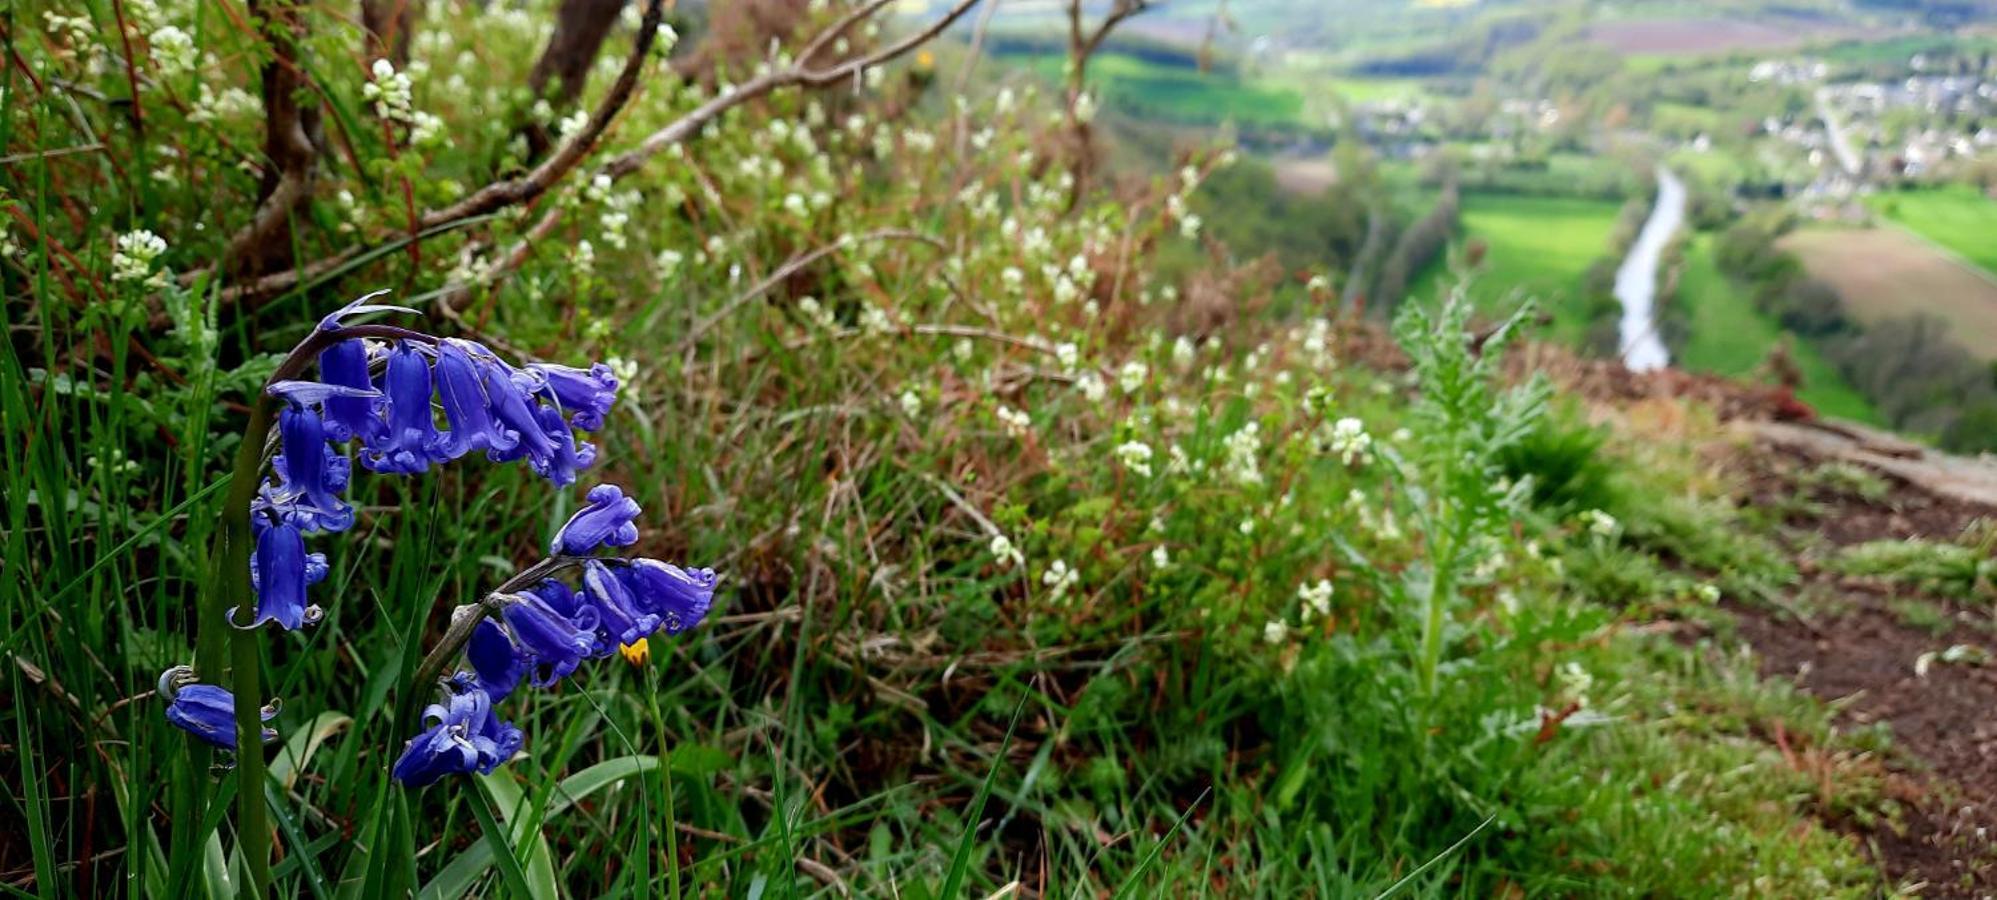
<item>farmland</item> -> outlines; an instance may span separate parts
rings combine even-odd
[[[1131,115],[1181,123],[1211,125],[1231,121],[1249,124],[1295,124],[1305,111],[1305,96],[1294,87],[1219,70],[1203,72],[1194,67],[1165,64],[1118,53],[1107,53],[1091,61],[1088,71],[1091,85],[1100,92],[1099,103]],[[1033,57],[1029,67],[1049,79],[1059,78],[1064,60],[1052,54]]]
[[[1810,229],[1785,237],[1782,246],[1798,255],[1811,275],[1824,280],[1838,290],[1851,314],[1861,322],[1869,324],[1908,314],[1930,314],[1945,320],[1954,331],[1958,344],[1982,360],[1997,359],[1997,282],[1987,272],[1966,266],[1920,239],[1899,229]]]
[[[1997,272],[1997,203],[1968,185],[1952,185],[1946,187],[1877,194],[1868,199],[1868,206],[1883,217],[1957,254],[1988,272]]]
[[[1842,33],[1819,25],[1790,20],[1765,22],[1731,18],[1707,19],[1636,19],[1595,24],[1585,30],[1587,40],[1621,53],[1678,55],[1727,53],[1737,51],[1763,51],[1797,46],[1811,40]]]
[[[1578,296],[1581,274],[1606,251],[1621,204],[1605,200],[1466,192],[1463,198],[1461,247],[1479,241],[1486,250],[1469,292],[1480,307],[1489,311],[1517,295],[1533,298],[1555,316],[1555,332],[1562,338],[1576,338],[1586,327],[1572,301]],[[1414,283],[1411,293],[1414,299],[1430,298],[1453,280],[1439,263]]]

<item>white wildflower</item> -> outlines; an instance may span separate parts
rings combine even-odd
[[[1598,536],[1607,537],[1613,536],[1619,528],[1619,522],[1611,515],[1599,509],[1590,509],[1580,513],[1579,518],[1590,533]]]
[[[1171,563],[1169,551],[1161,543],[1153,548],[1150,555],[1152,564],[1156,569],[1164,569],[1169,567]]]
[[[378,58],[372,63],[371,70],[372,79],[362,86],[363,99],[373,104],[376,114],[385,119],[401,121],[410,117],[412,106],[412,81],[406,73],[397,72],[392,62],[384,58]]]
[[[1344,417],[1332,424],[1327,444],[1330,451],[1340,456],[1342,462],[1349,465],[1359,458],[1363,457],[1370,447],[1373,438],[1365,431],[1363,422],[1356,418]]]
[[[1242,486],[1260,486],[1263,482],[1263,476],[1259,469],[1259,451],[1261,446],[1258,423],[1250,422],[1223,440],[1227,456],[1224,469],[1229,479]]]
[[[1130,441],[1117,446],[1114,452],[1125,467],[1137,475],[1147,478],[1152,476],[1151,462],[1153,457],[1153,450],[1148,444],[1137,441]]]
[[[921,397],[912,390],[905,390],[899,395],[898,402],[903,413],[910,418],[915,418],[919,416],[923,406]]]
[[[1067,565],[1064,560],[1056,559],[1042,575],[1042,584],[1049,588],[1051,601],[1059,603],[1078,580],[1078,573]]]
[[[1010,568],[1016,565],[1023,565],[1024,561],[1022,553],[1018,549],[1004,534],[995,534],[990,541],[989,550],[1002,568]]]
[[[1107,393],[1107,387],[1102,378],[1096,372],[1091,371],[1083,373],[1076,378],[1075,386],[1087,400],[1093,403],[1102,401]]]
[[[996,415],[1003,429],[1011,436],[1015,438],[1023,438],[1031,428],[1031,418],[1026,412],[1016,410],[1004,405],[1000,405],[997,410]]]
[[[1263,630],[1263,638],[1266,643],[1273,645],[1283,643],[1288,635],[1288,626],[1285,622],[1278,620],[1271,620],[1266,623]]]
[[[1054,349],[1057,360],[1064,369],[1072,371],[1076,368],[1079,362],[1079,350],[1076,344],[1069,342],[1064,342],[1056,345]]]
[[[169,77],[193,70],[197,60],[197,50],[191,36],[178,27],[167,25],[153,32],[148,40],[154,58],[161,74]]]
[[[114,251],[111,258],[111,279],[117,282],[141,282],[151,287],[163,287],[167,280],[165,271],[155,273],[151,270],[154,264],[167,250],[167,242],[148,230],[141,229],[116,236]]]
[[[1135,393],[1143,387],[1149,377],[1149,369],[1144,363],[1137,361],[1131,361],[1125,363],[1119,371],[1118,382],[1120,388],[1125,394]]]
[[[1304,621],[1308,622],[1312,616],[1328,616],[1331,611],[1331,602],[1335,589],[1329,579],[1321,579],[1314,583],[1299,585],[1297,596],[1304,606]]]

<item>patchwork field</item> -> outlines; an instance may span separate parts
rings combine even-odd
[[[1088,71],[1091,84],[1101,92],[1102,105],[1128,114],[1190,124],[1217,124],[1228,121],[1256,124],[1294,124],[1306,109],[1303,94],[1291,86],[1251,79],[1220,71],[1203,72],[1190,67],[1161,64],[1124,54],[1106,53],[1091,60]],[[1059,79],[1066,59],[1048,54],[1034,57],[1029,65],[1051,79]]]
[[[1698,19],[1637,19],[1597,23],[1583,31],[1586,39],[1623,53],[1642,54],[1698,54],[1785,48],[1837,35],[1837,30],[1809,23],[1787,21],[1776,23],[1720,18]]]
[[[1997,280],[1988,272],[1964,264],[1910,232],[1895,228],[1809,229],[1784,237],[1781,246],[1797,254],[1812,276],[1825,280],[1840,292],[1852,314],[1863,323],[1909,314],[1928,313],[1946,320],[1957,333],[1960,345],[1980,359],[1997,360]]]
[[[1989,272],[1997,272],[1997,203],[1974,188],[1966,185],[1951,185],[1947,187],[1872,195],[1867,201],[1868,206],[1882,216],[1953,252]]]
[[[1720,272],[1712,256],[1712,236],[1701,233],[1686,245],[1676,299],[1687,311],[1690,333],[1685,345],[1675,350],[1675,364],[1687,370],[1737,376],[1753,374],[1784,335],[1783,329],[1756,310],[1747,294]],[[1790,338],[1790,356],[1805,377],[1799,396],[1821,412],[1843,418],[1869,422],[1877,420],[1871,404],[1845,382],[1841,375],[1807,341]]]
[[[1605,200],[1466,192],[1463,196],[1459,248],[1470,242],[1482,242],[1486,253],[1469,291],[1480,307],[1489,309],[1518,297],[1531,297],[1554,315],[1556,337],[1574,339],[1585,329],[1570,303],[1579,290],[1581,276],[1591,263],[1606,252],[1621,204]],[[1452,280],[1445,265],[1435,264],[1410,289],[1415,298],[1431,299]]]

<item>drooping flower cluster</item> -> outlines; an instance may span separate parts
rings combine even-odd
[[[618,381],[602,363],[585,370],[537,362],[516,368],[477,342],[416,336],[389,344],[352,338],[334,343],[318,355],[320,381],[282,381],[267,390],[284,404],[278,415],[280,450],[254,504],[255,549],[251,574],[257,593],[256,625],[271,621],[291,630],[318,620],[320,610],[306,600],[306,588],[326,575],[324,556],[305,552],[304,534],[344,531],[354,523],[353,509],[341,497],[353,472],[349,448],[357,449],[361,466],[378,473],[414,475],[478,451],[497,463],[524,459],[532,470],[557,485],[568,485],[596,459],[595,447],[575,439],[572,429],[598,430],[616,397]],[[320,328],[337,333],[341,316],[384,307],[352,306],[325,319]],[[436,425],[440,408],[447,427]]]
[[[575,671],[584,660],[608,656],[655,633],[677,634],[701,622],[711,605],[716,576],[712,569],[688,569],[651,559],[611,559],[589,556],[599,550],[636,543],[639,505],[613,485],[600,485],[589,491],[586,507],[574,515],[553,540],[552,551],[582,571],[576,587],[551,577],[512,593],[496,594],[497,614],[477,623],[464,649],[468,668],[445,681],[445,700],[425,709],[426,730],[407,743],[393,775],[407,787],[423,787],[449,774],[488,773],[514,755],[523,741],[519,729],[497,717],[495,707],[513,694],[523,680],[534,687],[548,687]]]
[[[479,450],[497,462],[520,460],[558,486],[571,484],[595,459],[595,449],[572,432],[598,430],[615,400],[619,382],[602,363],[585,370],[539,362],[516,368],[479,343],[387,328],[391,343],[342,336],[344,317],[402,308],[366,304],[365,298],[326,317],[293,355],[302,363],[316,347],[319,381],[274,381],[265,391],[278,401],[277,447],[251,506],[252,546],[249,576],[256,600],[252,628],[271,621],[288,630],[318,621],[322,610],[308,600],[308,589],[329,574],[324,554],[307,552],[306,534],[347,531],[355,522],[354,510],[342,497],[351,480],[355,450],[363,467],[375,472],[414,475]],[[190,669],[178,666],[162,676],[159,694],[170,702],[167,720],[211,744],[234,750],[233,694],[217,685],[197,683]],[[595,535],[591,543],[621,545],[637,540],[629,520],[638,510],[618,492],[625,524],[576,526]],[[157,255],[155,245],[138,239],[120,241],[129,258],[123,265],[139,278]]]

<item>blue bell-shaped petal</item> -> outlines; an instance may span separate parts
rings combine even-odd
[[[526,593],[531,594],[554,614],[572,623],[577,629],[588,633],[594,642],[586,653],[592,658],[607,656],[615,651],[618,643],[602,632],[599,608],[585,600],[582,592],[556,580],[550,579],[527,589]]]
[[[350,463],[345,456],[330,451],[319,413],[296,402],[290,402],[279,413],[279,426],[283,450],[272,462],[279,478],[276,490],[267,492],[267,502],[274,511],[303,530],[338,532],[350,528],[355,520],[352,508],[337,495],[349,481]]]
[[[168,688],[171,697],[165,716],[170,723],[214,746],[231,750],[238,748],[234,699],[231,691],[212,685],[195,683]],[[260,736],[265,743],[277,738],[276,729],[264,727]],[[260,713],[262,720],[269,721],[277,715],[275,707],[265,707]],[[160,681],[166,687],[174,673],[171,669]]]
[[[631,644],[653,632],[660,625],[660,616],[641,610],[625,584],[602,561],[590,560],[585,564],[583,580],[585,601],[598,608],[599,629],[610,638],[621,644]]]
[[[327,568],[323,555],[306,553],[302,534],[297,526],[287,521],[264,523],[260,519],[252,561],[251,580],[257,596],[256,619],[248,627],[256,627],[268,622],[274,622],[289,631],[319,621],[321,610],[307,602],[307,586],[325,577]],[[236,610],[231,608],[228,615],[231,622],[235,622]]]
[[[717,576],[710,568],[686,570],[674,565],[651,559],[639,558],[616,571],[640,608],[659,617],[661,630],[668,634],[677,634],[700,623],[710,610]]]
[[[515,644],[499,624],[490,619],[484,619],[476,628],[466,647],[466,658],[475,672],[479,684],[496,703],[511,695],[531,662],[523,649]]]
[[[502,426],[496,421],[486,393],[481,365],[474,358],[473,350],[487,357],[492,354],[475,344],[449,338],[439,345],[435,370],[439,397],[451,430],[442,436],[438,451],[445,457],[455,459],[477,450],[485,451],[496,459],[519,445],[520,437],[517,431]]]
[[[629,546],[638,540],[639,534],[635,521],[642,511],[636,501],[626,496],[618,485],[602,484],[592,488],[586,496],[586,506],[574,514],[555,536],[551,548],[551,553],[578,556],[590,554],[601,548]]]
[[[573,483],[578,472],[594,460],[594,448],[586,444],[578,448],[568,427],[556,409],[539,403],[534,391],[545,389],[537,377],[511,369],[496,359],[483,360],[485,388],[496,418],[519,435],[518,447],[495,455],[500,460],[527,459],[531,469],[560,487]]]
[[[619,382],[606,364],[596,363],[586,370],[554,364],[534,363],[524,368],[544,380],[556,398],[563,411],[570,413],[573,427],[586,431],[599,430],[616,399]]]
[[[368,354],[365,342],[357,338],[337,343],[321,352],[318,363],[321,380],[327,384],[371,391],[373,397],[329,396],[322,403],[328,438],[337,442],[357,439],[366,447],[378,447],[387,433],[387,423],[382,417],[383,401],[370,375]]]
[[[387,403],[387,433],[378,445],[369,448],[363,459],[368,468],[375,471],[402,474],[418,474],[427,470],[431,462],[442,460],[437,454],[439,440],[434,421],[430,364],[419,350],[406,341],[398,341],[389,354],[384,382]]]
[[[564,614],[553,608],[536,592],[528,592],[508,599],[500,613],[515,643],[527,651],[534,687],[545,687],[573,672],[582,660],[596,653],[598,640],[595,630],[598,620],[594,609],[585,608],[579,613]]]

